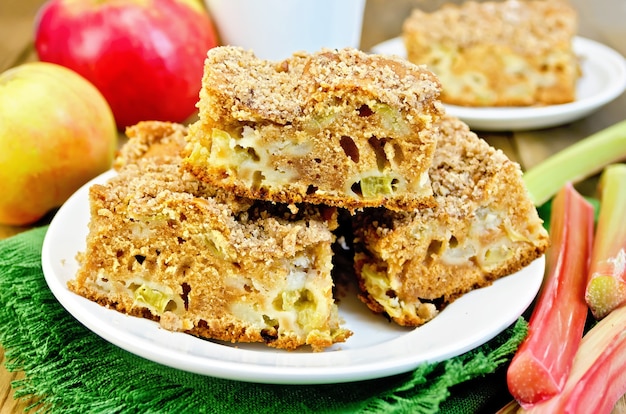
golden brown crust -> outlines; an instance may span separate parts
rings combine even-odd
[[[430,175],[437,203],[436,207],[410,213],[392,212],[382,209],[368,210],[355,216],[355,266],[363,292],[362,299],[374,312],[384,312],[401,325],[415,326],[423,324],[434,317],[440,309],[468,291],[491,284],[494,280],[519,270],[541,255],[548,246],[548,237],[535,208],[528,196],[522,180],[519,166],[508,159],[501,151],[495,150],[469,130],[466,125],[456,119],[448,118],[440,122],[441,134]]]
[[[317,351],[347,339],[351,333],[341,327],[332,293],[333,283],[331,278],[333,229],[337,227],[337,209],[324,207],[280,205],[228,196],[198,181],[180,169],[180,151],[184,144],[184,127],[159,123],[143,123],[129,130],[129,140],[117,159],[118,175],[102,185],[93,185],[89,193],[91,213],[86,251],[79,256],[81,265],[77,275],[68,285],[72,291],[122,312],[158,320],[164,328],[220,340],[238,342],[263,342],[273,347],[290,350],[307,344]]]
[[[199,120],[189,129],[185,168],[203,181],[243,196],[287,203],[302,202],[318,203],[353,209],[381,205],[398,210],[433,205],[427,173],[436,145],[430,126],[443,114],[438,98],[440,86],[435,76],[423,68],[400,59],[371,55],[353,49],[325,50],[312,54],[298,54],[281,62],[260,61],[251,53],[235,47],[219,47],[208,52],[199,103]]]
[[[438,75],[443,85],[441,100],[446,103],[469,106],[517,106],[566,103],[574,100],[576,83],[579,74],[578,61],[572,49],[572,40],[577,31],[577,13],[565,0],[507,0],[502,2],[483,2],[469,1],[459,5],[449,4],[432,13],[426,13],[416,8],[405,21],[403,27],[403,36],[408,58],[412,62],[426,65]]]
[[[125,133],[130,143],[121,147],[114,160],[113,167],[118,171],[126,165],[140,163],[146,160],[152,163],[174,163],[180,161],[181,153],[185,143],[185,137],[188,128],[183,125],[174,123],[145,121],[126,128]]]

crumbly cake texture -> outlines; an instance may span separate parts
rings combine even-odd
[[[185,126],[146,121],[128,130],[129,141],[122,149],[115,163],[118,174],[103,185],[93,185],[89,193],[91,213],[86,249],[79,257],[80,267],[75,279],[67,283],[71,290],[91,300],[124,313],[156,320],[166,329],[186,332],[200,337],[233,342],[262,342],[273,347],[290,350],[308,344],[315,352],[348,338],[352,333],[341,327],[333,294],[331,246],[335,238],[332,231],[338,225],[336,208],[307,206],[288,206],[227,196],[197,180],[180,168],[180,152],[185,144]]]
[[[413,212],[393,212],[383,209],[368,209],[354,217],[355,247],[355,270],[360,280],[361,298],[374,312],[384,313],[400,325],[419,326],[435,317],[441,309],[466,292],[489,285],[496,279],[516,272],[544,253],[549,243],[548,236],[523,183],[519,166],[471,132],[465,124],[453,118],[446,118],[440,124],[441,133],[430,174],[437,207]]]
[[[399,58],[370,55],[354,49],[324,50],[312,54],[298,53],[283,61],[275,62],[257,59],[253,52],[225,45],[208,51],[198,105],[200,119],[190,127],[185,168],[203,181],[245,197],[288,203],[304,202],[329,205],[355,210],[368,206],[384,206],[390,209],[400,210],[432,205],[432,193],[427,174],[436,144],[431,126],[444,112],[439,100],[440,84],[430,71]]]
[[[415,8],[403,24],[403,39],[406,47],[408,60],[415,63],[427,65],[439,78],[442,84],[441,100],[445,103],[467,106],[521,106],[558,104],[574,101],[576,93],[576,82],[580,74],[578,59],[572,48],[572,41],[577,31],[577,13],[566,0],[506,0],[502,2],[481,2],[469,1],[460,5],[448,4],[430,14]]]

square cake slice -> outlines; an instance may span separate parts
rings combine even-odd
[[[184,162],[185,168],[203,181],[245,197],[288,203],[304,202],[342,207],[353,210],[368,206],[383,206],[396,210],[432,205],[432,193],[427,174],[436,144],[431,125],[443,114],[439,100],[440,84],[432,73],[403,59],[371,55],[352,49],[324,50],[311,54],[301,53],[279,62],[260,60],[251,52],[225,45],[208,51],[199,102],[199,120],[190,127],[188,153]]]
[[[522,106],[559,104],[573,101],[576,96],[576,82],[579,76],[578,59],[572,47],[572,42],[577,30],[577,13],[566,0],[506,0],[501,2],[491,1],[484,2],[468,1],[460,5],[448,4],[430,14],[416,8],[405,21],[403,27],[403,36],[408,58],[411,62],[424,65],[437,74],[442,84],[441,99],[444,103],[467,106]]]
[[[200,337],[233,342],[261,342],[273,347],[291,350],[307,344],[316,352],[348,338],[351,333],[341,327],[333,294],[333,282],[331,278],[333,231],[337,225],[336,208],[279,205],[234,197],[201,183],[180,168],[180,152],[185,144],[186,127],[167,123],[145,122],[128,129],[129,140],[116,161],[117,175],[104,184],[92,186],[89,194],[91,213],[86,250],[79,255],[80,267],[75,279],[68,284],[71,290],[91,300],[124,313],[156,320],[166,329],[189,333]]]
[[[443,307],[468,291],[491,284],[494,280],[519,270],[544,253],[549,243],[548,235],[524,185],[519,165],[511,161],[500,151],[494,149],[468,129],[464,123],[454,118],[446,118],[440,124],[441,133],[430,174],[437,207],[411,212],[393,212],[383,209],[369,209],[355,215],[355,268],[362,292],[361,299],[375,312],[384,313],[400,325],[419,326],[435,317]]]

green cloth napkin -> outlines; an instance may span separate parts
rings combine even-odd
[[[527,324],[523,318],[491,341],[475,350],[440,363],[426,364],[409,373],[392,377],[353,383],[325,385],[269,385],[234,381],[193,374],[157,364],[125,351],[107,342],[81,325],[58,303],[45,283],[40,263],[42,242],[48,227],[40,227],[0,241],[0,343],[5,348],[8,371],[24,371],[25,379],[13,382],[16,398],[34,398],[39,402],[32,405],[33,412],[96,413],[187,413],[303,413],[312,412],[381,413],[461,413],[494,412],[509,400],[504,377],[506,366],[527,332]]]

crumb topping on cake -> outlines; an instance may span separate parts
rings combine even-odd
[[[242,121],[269,121],[284,125],[304,115],[312,101],[319,99],[319,92],[336,92],[350,94],[358,91],[374,93],[380,101],[408,110],[417,111],[433,111],[434,100],[438,96],[440,85],[435,76],[423,67],[412,65],[398,58],[376,56],[352,49],[324,50],[311,55],[300,53],[283,61],[277,62],[258,59],[253,52],[235,47],[219,47],[210,50],[205,64],[206,70],[204,76],[205,89],[214,89],[224,101],[224,107],[232,118]],[[199,105],[203,107],[202,98]]]
[[[427,13],[418,9],[413,10],[411,16],[405,21],[403,31],[408,32],[420,32],[426,43],[456,43],[462,48],[482,44],[500,44],[510,46],[518,52],[531,55],[545,53],[555,47],[570,43],[577,30],[577,14],[566,1],[558,0],[506,0],[501,2],[485,2],[467,1],[461,5],[447,4],[435,12]]]

